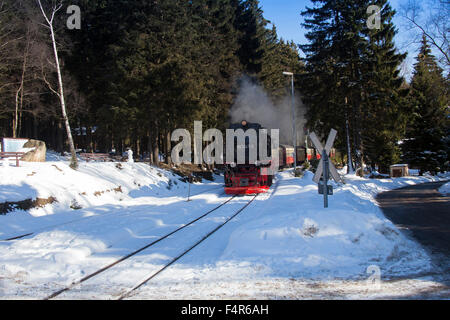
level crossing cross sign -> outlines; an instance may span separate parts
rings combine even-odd
[[[318,188],[319,194],[324,194],[324,207],[327,208],[328,206],[328,195],[333,195],[333,189],[331,185],[329,187],[328,182],[330,174],[333,179],[337,182],[341,182],[341,178],[333,164],[329,159],[329,155],[335,139],[337,132],[335,129],[331,129],[330,133],[326,142],[325,149],[313,131],[309,136],[315,147],[321,154],[321,158],[316,171],[313,181],[318,184]]]
[[[326,142],[325,148],[324,148],[314,132],[310,133],[309,137],[318,151],[322,154],[324,150],[328,157],[333,146],[337,133],[336,129],[331,129],[330,133]],[[323,167],[323,162],[324,160],[322,156],[313,179],[314,182],[318,183],[324,172]],[[329,170],[332,178],[337,182],[342,182],[341,178],[334,165],[332,162],[329,162]]]

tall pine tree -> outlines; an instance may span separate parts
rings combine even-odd
[[[450,123],[448,81],[443,77],[442,70],[438,65],[435,58],[432,54],[425,35],[422,40],[422,45],[415,64],[410,93],[408,97],[410,110],[412,115],[412,119],[407,128],[407,135],[402,147],[404,153],[402,158],[413,167],[419,168],[421,172],[428,171],[435,172],[449,169],[449,127]]]
[[[368,46],[363,57],[362,82],[362,125],[364,129],[361,134],[364,153],[368,162],[373,168],[378,167],[383,172],[388,172],[390,164],[398,163],[401,154],[398,142],[403,138],[408,111],[405,105],[405,98],[407,91],[404,85],[404,80],[400,75],[400,65],[407,55],[398,53],[394,43],[394,37],[397,32],[392,21],[395,13],[386,0],[373,2],[382,9],[380,15],[381,21],[380,28],[365,29],[368,41]]]
[[[381,29],[370,30],[367,25],[368,15],[366,11],[373,1],[363,0],[344,0],[334,1],[312,0],[314,6],[305,10],[302,15],[306,17],[304,27],[311,31],[306,34],[309,44],[300,46],[306,55],[306,73],[302,80],[304,100],[309,109],[307,115],[310,128],[325,136],[332,127],[340,132],[337,146],[343,150],[352,151],[350,156],[358,161],[360,169],[368,159],[371,164],[380,165],[396,161],[392,149],[398,139],[396,135],[386,134],[390,129],[395,131],[397,124],[386,125],[385,133],[377,132],[378,124],[376,118],[391,120],[394,113],[398,111],[400,86],[403,80],[398,75],[398,69],[405,56],[396,53],[393,38],[396,32],[392,22],[393,11],[386,0],[374,1],[381,8]],[[386,148],[370,148],[382,142]]]

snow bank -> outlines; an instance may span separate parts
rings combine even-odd
[[[12,211],[0,217],[0,239],[44,227],[95,215],[102,215],[112,211],[132,205],[141,204],[154,204],[163,205],[185,198],[187,194],[187,184],[179,180],[179,177],[167,171],[141,163],[88,162],[80,161],[78,171],[71,170],[67,159],[51,152],[46,157],[55,160],[43,163],[21,162],[20,167],[11,166],[0,160],[0,203],[9,202],[17,202],[29,199],[47,199],[53,196],[58,202],[39,208],[33,208],[26,212],[20,210]],[[192,193],[202,189],[192,185]]]
[[[267,275],[279,277],[332,278],[340,277],[347,278],[367,276],[366,271],[370,265],[377,265],[383,273],[392,275],[397,274],[425,272],[431,268],[431,261],[425,251],[415,242],[409,239],[403,234],[383,215],[374,198],[377,193],[404,186],[435,180],[431,177],[413,177],[390,179],[364,179],[351,174],[345,177],[346,184],[339,186],[335,185],[334,195],[329,197],[329,208],[323,208],[323,197],[317,193],[317,186],[312,180],[313,175],[308,171],[302,180],[293,178],[289,172],[280,173],[280,182],[274,191],[270,202],[264,205],[264,213],[261,217],[243,224],[232,233],[227,246],[220,259],[224,261],[247,261],[253,264],[259,264],[271,268]]]
[[[439,192],[444,195],[449,195],[450,193],[450,182],[449,182],[445,184],[439,188]]]
[[[11,166],[0,166],[0,202],[24,200],[30,198],[47,198],[51,196],[55,197],[59,204],[55,207],[38,209],[30,212],[34,215],[43,215],[52,213],[59,208],[67,209],[74,200],[82,207],[105,204],[122,200],[133,190],[138,190],[143,187],[163,189],[168,186],[169,180],[176,178],[161,170],[142,163],[131,164],[127,163],[92,163],[80,162],[78,171],[72,170],[66,162],[58,161],[57,162],[35,163],[22,162],[19,168]]]

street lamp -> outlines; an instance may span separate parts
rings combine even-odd
[[[292,117],[293,137],[294,157],[294,174],[295,176],[297,161],[297,148],[296,150],[297,144],[296,124],[295,121],[295,110],[294,83],[294,74],[291,72],[283,72],[283,75],[291,76],[291,81],[292,93],[291,91],[292,99]]]

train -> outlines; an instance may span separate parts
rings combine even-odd
[[[273,181],[273,175],[269,173],[269,168],[272,163],[262,163],[259,158],[259,134],[257,134],[257,145],[256,147],[258,158],[255,162],[251,163],[249,153],[249,139],[246,139],[245,144],[245,163],[241,164],[238,164],[237,157],[237,144],[234,144],[234,160],[230,163],[225,163],[225,171],[224,175],[225,185],[225,193],[235,195],[264,193],[268,191]],[[244,132],[250,129],[254,129],[257,132],[263,128],[259,123],[251,123],[244,120],[242,122],[230,125],[229,129],[237,130],[241,128]],[[267,138],[267,155],[271,158],[271,140],[269,135]]]
[[[225,189],[225,194],[235,195],[256,194],[268,192],[273,182],[273,173],[270,169],[272,163],[262,163],[259,158],[254,163],[250,163],[248,152],[248,139],[246,142],[245,164],[237,164],[237,144],[234,145],[234,154],[235,158],[233,162],[229,163],[225,163],[225,171],[224,175]],[[278,160],[279,162],[277,167],[281,169],[292,167],[294,166],[294,147],[288,145],[280,144],[278,151],[279,155]],[[312,148],[297,146],[296,153],[297,165],[301,165],[306,161],[311,161],[315,159],[320,160],[321,154]],[[242,129],[244,132],[249,129],[254,129],[257,133],[260,129],[264,129],[261,124],[248,122],[244,120],[239,123],[231,124],[229,128],[235,130]],[[271,157],[271,143],[270,136],[268,136],[267,143],[267,155]],[[334,157],[335,151],[333,148],[330,157]],[[257,135],[257,145],[259,149],[259,135]]]
[[[296,151],[296,155],[297,165],[301,165],[305,163],[305,161],[312,161],[321,159],[321,153],[314,148],[308,148],[304,146],[297,146]],[[293,167],[294,161],[295,161],[293,156],[294,152],[294,148],[292,146],[284,145],[280,145],[279,149],[280,169],[286,168]],[[331,148],[329,157],[333,160],[336,156],[336,149]]]

